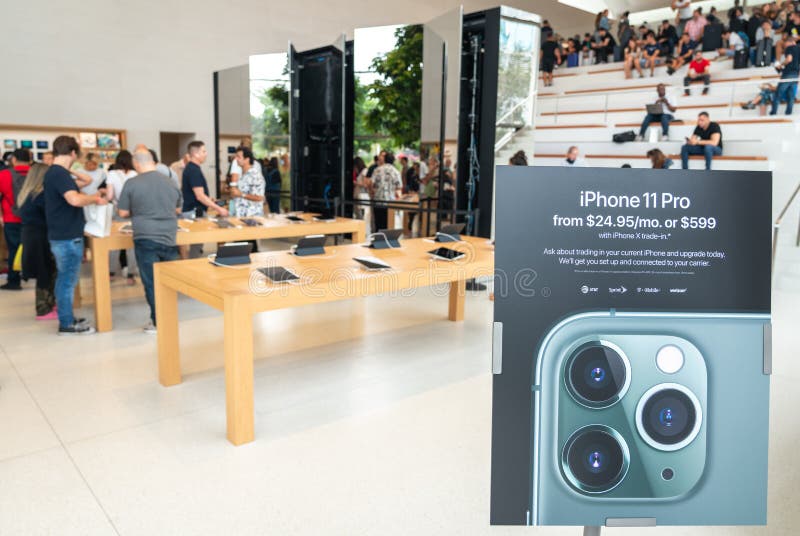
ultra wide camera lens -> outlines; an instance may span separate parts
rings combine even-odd
[[[629,382],[629,364],[627,359],[619,348],[610,343],[602,341],[593,341],[582,345],[574,351],[567,364],[566,371],[567,385],[572,396],[580,403],[587,406],[597,408],[606,407],[613,404],[623,396]]]
[[[592,425],[579,430],[572,435],[565,445],[562,457],[562,462],[565,475],[571,484],[579,490],[590,493],[601,493],[609,491],[618,485],[624,477],[628,466],[628,450],[621,436],[612,429],[601,425]]]
[[[699,432],[701,417],[701,410],[697,398],[685,387],[675,384],[664,384],[651,389],[642,397],[637,408],[637,427],[644,440],[653,447],[662,450],[677,450],[689,444]]]

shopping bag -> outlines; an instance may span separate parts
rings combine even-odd
[[[23,245],[19,245],[16,252],[12,265],[12,270],[20,272],[22,269],[22,255]]]
[[[86,221],[84,230],[88,234],[98,237],[106,237],[110,235],[111,230],[113,207],[111,203],[106,205],[91,205],[84,207],[84,213]]]

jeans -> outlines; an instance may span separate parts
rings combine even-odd
[[[69,328],[74,324],[73,305],[74,291],[79,279],[80,268],[83,255],[84,244],[83,237],[67,240],[50,240],[50,247],[56,262],[57,270],[55,289],[55,294],[60,327]]]
[[[22,223],[5,223],[4,228],[4,235],[8,250],[8,273],[7,284],[12,287],[19,286],[21,282],[20,272],[12,269],[13,264],[19,247],[21,243]]]
[[[688,161],[690,155],[704,155],[705,159],[705,170],[711,170],[711,167],[713,156],[718,156],[722,154],[722,150],[719,146],[705,145],[683,145],[681,152],[682,165],[682,169],[688,169]]]
[[[798,83],[796,82],[789,82],[787,83],[779,83],[777,88],[775,100],[773,100],[770,115],[776,115],[780,100],[786,100],[786,115],[790,115],[792,114],[794,102],[796,98]],[[790,78],[795,78],[798,76],[793,74]]]
[[[660,121],[662,128],[662,132],[664,136],[668,135],[670,121],[671,121],[675,118],[670,114],[663,113],[665,114],[647,114],[641,126],[640,130],[639,135],[643,137],[649,126],[651,122]]]
[[[146,300],[150,308],[150,317],[154,325],[156,324],[154,293],[154,285],[153,264],[157,262],[177,260],[178,256],[177,246],[169,246],[147,239],[139,239],[134,241],[134,249],[140,275],[145,291]]]
[[[281,185],[278,184],[273,186],[269,186],[267,190],[267,201],[270,213],[275,214],[280,214],[280,189]]]

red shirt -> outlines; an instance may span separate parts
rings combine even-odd
[[[20,217],[14,215],[12,211],[12,207],[14,203],[13,184],[12,185],[13,178],[11,173],[7,168],[0,172],[0,195],[3,199],[0,199],[0,208],[4,223],[21,223],[22,221]],[[14,168],[21,176],[26,176],[31,166],[23,165],[19,165]]]
[[[704,74],[710,65],[710,61],[705,58],[700,59],[702,60],[693,60],[690,64],[690,69],[694,71],[697,74]]]

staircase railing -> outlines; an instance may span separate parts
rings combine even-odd
[[[774,272],[774,268],[778,243],[778,238],[781,225],[786,214],[800,192],[800,185],[799,183],[780,213],[773,226],[772,258],[771,263]],[[795,240],[795,246],[800,246],[800,222],[798,225],[798,233]]]

